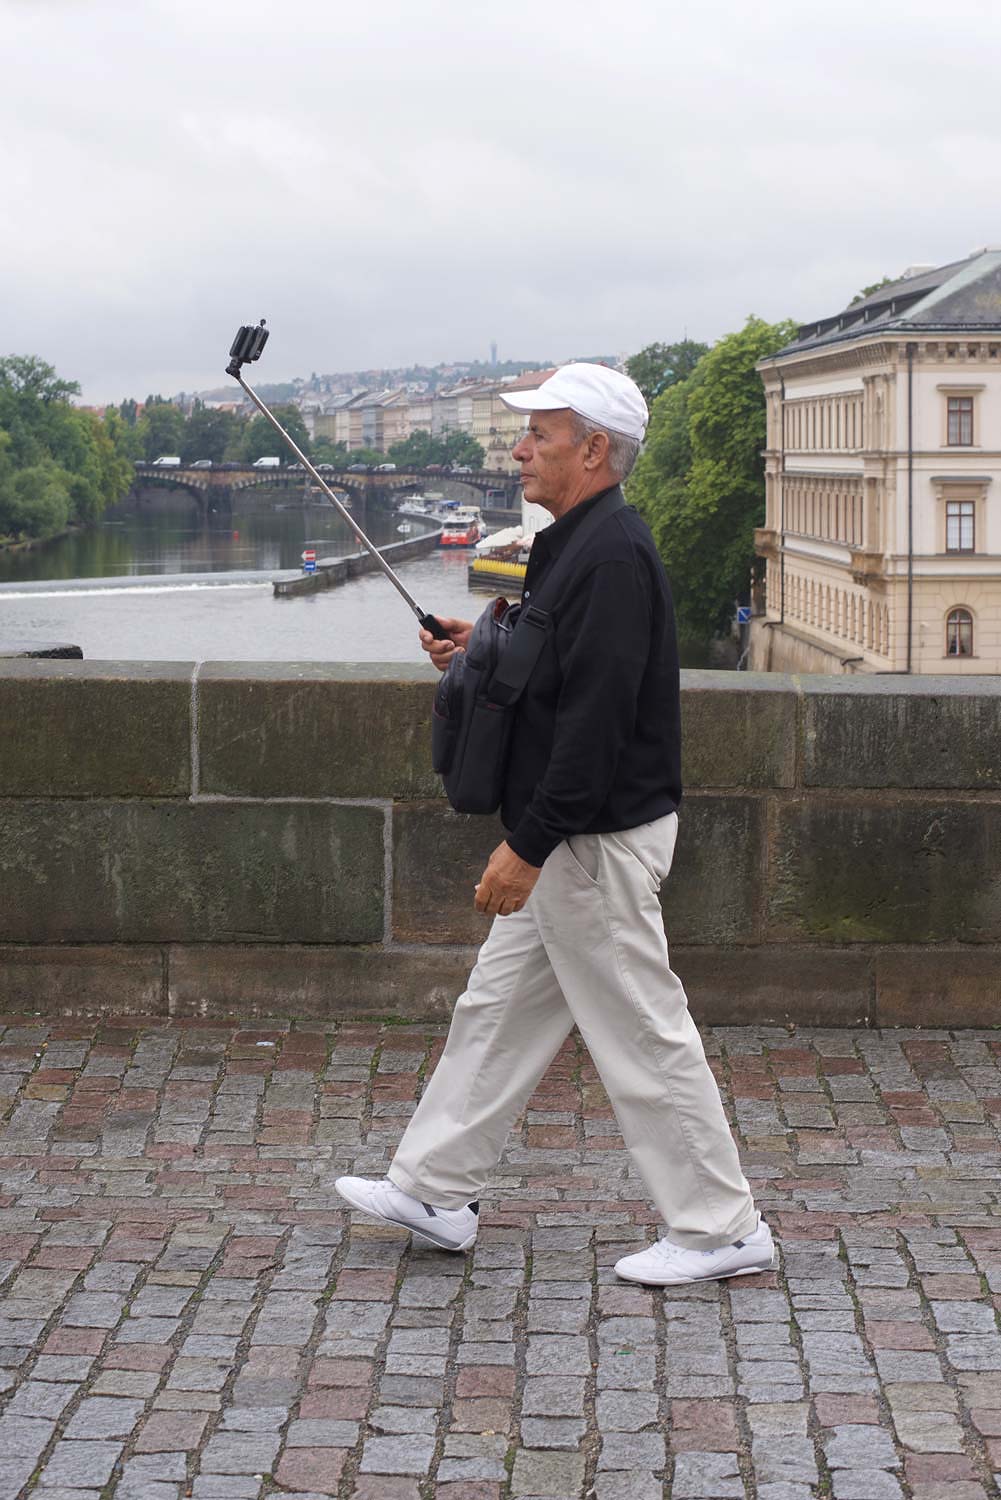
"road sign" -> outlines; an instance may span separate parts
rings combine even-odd
[[[308,574],[312,574],[316,572],[316,554],[315,549],[308,548],[303,551],[302,555],[303,571]]]
[[[737,610],[737,621],[738,625],[748,624],[751,620],[752,616],[752,612],[750,606],[739,606]]]

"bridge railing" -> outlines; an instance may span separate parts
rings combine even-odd
[[[0,715],[18,731],[0,738],[0,1009],[69,1014],[108,1010],[175,1016],[242,1014],[446,1016],[488,925],[472,908],[471,890],[502,831],[493,819],[460,817],[449,810],[428,761],[433,668],[400,664],[0,662]],[[794,678],[777,674],[684,672],[682,676],[686,789],[676,865],[663,894],[673,959],[699,1017],[719,1023],[995,1026],[1001,997],[1001,762],[1001,678]]]

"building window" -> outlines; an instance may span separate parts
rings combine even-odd
[[[969,611],[958,607],[949,613],[947,620],[946,655],[953,657],[973,657],[973,619]]]
[[[951,553],[960,552],[973,552],[975,548],[975,501],[946,501],[946,551]]]
[[[973,444],[973,396],[951,396],[947,398],[948,418],[947,443],[951,446],[969,446]]]

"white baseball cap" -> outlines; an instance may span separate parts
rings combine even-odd
[[[569,409],[596,426],[641,441],[644,436],[649,414],[643,395],[634,381],[626,375],[601,364],[578,362],[561,367],[535,390],[508,395],[500,392],[501,399],[513,410],[523,412]]]

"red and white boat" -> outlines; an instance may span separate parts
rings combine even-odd
[[[460,507],[453,512],[443,521],[440,545],[444,547],[474,547],[484,534],[480,512],[476,507]]]

